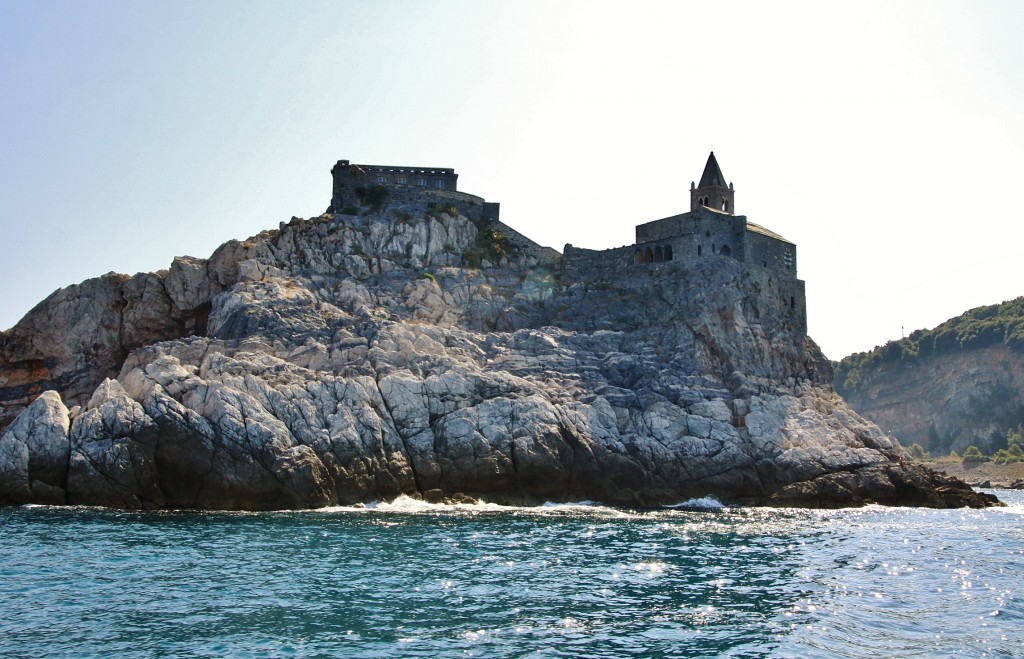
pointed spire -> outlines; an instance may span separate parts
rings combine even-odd
[[[729,187],[725,179],[718,164],[713,151],[711,151],[701,178],[698,187],[703,188],[711,186]]]
[[[709,156],[699,183],[695,188],[691,184],[691,212],[704,207],[731,214],[735,214],[734,203],[734,189],[726,180],[721,170],[713,151]]]

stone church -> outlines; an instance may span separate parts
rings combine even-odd
[[[724,257],[739,261],[764,274],[775,296],[792,311],[795,328],[802,333],[806,333],[805,289],[803,281],[797,278],[797,256],[795,244],[763,226],[748,221],[745,215],[735,215],[735,188],[724,176],[715,156],[711,151],[698,184],[691,183],[689,212],[637,225],[634,245],[606,250],[592,250],[566,245],[563,251],[564,269],[567,274],[587,275],[610,274],[625,276],[651,268],[673,265],[686,266],[704,260]]]

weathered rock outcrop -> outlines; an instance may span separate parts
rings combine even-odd
[[[115,377],[130,350],[159,341],[205,331],[212,298],[237,280],[237,262],[245,258],[247,249],[233,241],[221,247],[209,260],[181,257],[175,259],[169,270],[132,276],[112,273],[58,290],[31,310],[14,328],[0,334],[0,428],[6,427],[42,390],[59,390],[70,405],[84,404],[103,377]]]
[[[987,505],[991,500],[913,463],[895,441],[851,411],[830,387],[831,368],[812,341],[796,334],[770,291],[770,276],[718,255],[697,264],[651,264],[627,279],[564,280],[538,250],[510,250],[493,243],[496,227],[414,205],[351,220],[343,216],[291,221],[277,231],[223,246],[210,260],[178,259],[170,271],[128,278],[114,274],[56,292],[3,337],[0,393],[9,417],[22,412],[0,437],[0,501],[92,504],[130,508],[296,509],[414,494],[435,500],[460,494],[508,502],[592,499],[615,504],[654,505],[710,494],[735,503],[828,506],[880,503],[940,506]],[[460,267],[470,252],[482,257],[479,269]]]

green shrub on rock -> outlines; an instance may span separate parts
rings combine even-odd
[[[907,448],[908,453],[915,459],[921,461],[927,460],[930,457],[921,444],[915,443]]]
[[[963,452],[962,461],[966,463],[971,462],[983,462],[989,459],[983,454],[977,446],[971,445]]]

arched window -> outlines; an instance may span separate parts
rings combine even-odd
[[[644,261],[644,255],[643,250],[637,249],[635,253],[635,264],[642,264]]]
[[[663,262],[664,258],[662,247],[660,245],[656,247],[654,253],[654,262]]]
[[[666,245],[664,251],[664,261],[671,261],[673,258],[673,253],[671,245]]]
[[[647,263],[651,263],[653,260],[653,254],[652,250],[649,247],[645,249],[645,257],[644,262]]]
[[[726,256],[731,256],[731,250],[729,246],[727,245],[722,245],[719,251],[719,254]]]
[[[726,211],[728,211],[728,207],[727,202],[728,201],[724,200],[722,202],[721,210]]]

